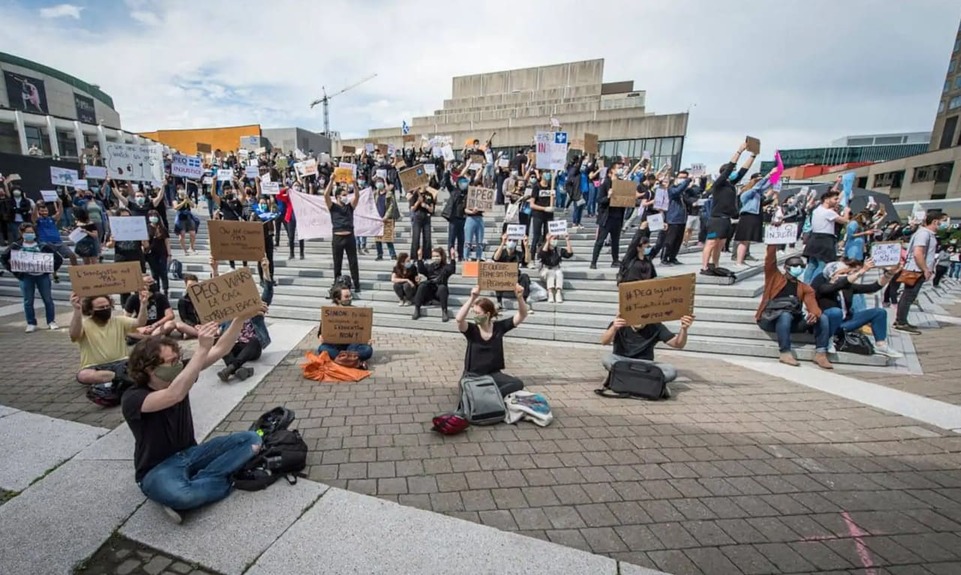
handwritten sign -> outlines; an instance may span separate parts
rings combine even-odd
[[[107,175],[107,168],[100,166],[86,166],[84,170],[86,178],[93,179],[106,179]]]
[[[394,242],[396,231],[396,222],[392,219],[388,219],[383,222],[383,232],[381,236],[375,238],[375,242],[383,242],[390,243]]]
[[[85,191],[89,189],[88,183],[86,179],[78,179],[73,182],[73,186],[75,190]]]
[[[499,158],[497,162],[497,166],[500,168],[508,168],[510,160],[507,158]]]
[[[595,154],[599,153],[599,143],[597,134],[585,133],[584,136],[584,144],[583,151],[587,154]]]
[[[221,182],[230,182],[233,177],[233,171],[228,168],[222,168],[218,169],[217,176],[217,180]]]
[[[514,240],[516,241],[523,240],[527,234],[526,230],[526,226],[521,224],[508,224],[506,233],[508,240]]]
[[[436,173],[436,168],[435,164],[431,163],[427,163],[429,164],[424,164],[424,168],[426,173],[429,175],[435,175]]]
[[[399,177],[404,190],[409,192],[419,187],[428,185],[430,177],[423,165],[418,165],[399,172]]]
[[[153,143],[145,144],[131,144],[107,141],[103,153],[103,159],[110,178],[116,181],[122,180],[129,181],[151,181],[158,182],[164,180],[163,174],[164,164],[161,145]]]
[[[279,194],[280,188],[280,184],[277,182],[262,182],[261,186],[261,190],[262,194],[269,195],[275,195]]]
[[[647,218],[648,230],[652,232],[657,231],[663,231],[665,226],[664,222],[664,218],[663,214],[659,213],[653,213],[649,214]]]
[[[346,155],[352,155],[356,153],[356,147],[352,146],[350,146],[344,145],[346,146],[342,146],[342,153]]]
[[[912,219],[917,222],[924,222],[926,218],[926,211],[921,210],[923,211],[917,211],[913,213]]]
[[[475,164],[482,166],[486,163],[486,159],[484,154],[472,154],[470,158],[470,163]]]
[[[207,143],[196,143],[196,148],[198,152],[208,154],[212,152],[212,145]]]
[[[72,289],[79,297],[89,297],[119,293],[137,292],[144,286],[139,262],[124,262],[112,264],[98,264],[78,266],[70,266],[69,273]]]
[[[40,192],[44,202],[52,203],[58,201],[58,193],[54,190],[41,190]]]
[[[206,176],[202,178],[202,184],[208,186],[213,184],[214,180],[212,176]]]
[[[451,145],[448,144],[440,148],[442,156],[446,162],[453,162],[456,158]]]
[[[255,281],[249,269],[242,268],[206,281],[190,285],[188,289],[188,295],[195,308],[202,324],[213,321],[218,323],[241,317],[252,317],[262,308],[262,301]]]
[[[879,242],[872,245],[871,257],[876,267],[889,267],[899,265],[901,258],[901,246],[900,242]]]
[[[326,306],[321,309],[321,333],[324,343],[339,344],[361,343],[366,344],[371,340],[373,313],[373,309],[368,307],[338,306]]]
[[[568,151],[567,135],[566,132],[537,132],[535,136],[535,141],[536,147],[535,158],[536,168],[544,170],[559,170],[564,169]]]
[[[146,219],[141,216],[131,216],[127,217],[117,216],[110,216],[109,221],[112,238],[116,241],[143,241],[149,238]]]
[[[11,257],[10,261],[11,271],[15,273],[25,273],[36,274],[53,273],[54,269],[54,254],[50,253],[34,252],[30,252],[22,250],[11,250]]]
[[[560,237],[566,237],[568,233],[567,220],[553,220],[548,222],[549,234],[553,236]]]
[[[260,174],[258,166],[254,166],[248,165],[245,169],[245,177],[249,179],[254,179],[258,178]]]
[[[518,262],[480,262],[478,277],[478,285],[480,290],[497,291],[513,291],[518,279]]]
[[[618,286],[619,294],[619,315],[631,326],[645,325],[675,320],[687,315],[693,315],[694,305],[694,294],[696,277],[693,273],[666,278],[622,283]]]
[[[612,185],[613,192],[610,198],[610,206],[625,208],[635,206],[636,198],[636,190],[637,186],[634,182],[627,180],[613,180]]]
[[[692,163],[689,172],[690,177],[695,178],[701,177],[705,176],[707,172],[706,165],[703,163]]]
[[[69,169],[51,166],[50,168],[51,183],[55,186],[67,186],[72,187],[79,178],[78,171]]]
[[[786,223],[779,226],[769,225],[765,227],[764,243],[768,245],[784,245],[796,243],[798,240],[798,228],[796,223]]]
[[[472,186],[468,190],[466,209],[480,211],[490,211],[494,209],[495,195],[496,193],[494,189]]]
[[[191,179],[198,179],[202,177],[204,171],[201,159],[197,157],[177,154],[173,154],[171,161],[171,174],[176,177],[183,177]]]
[[[264,257],[265,251],[265,244],[263,223],[255,222],[225,221],[209,220],[207,224],[210,237],[212,258],[219,261],[227,260],[258,261]]]

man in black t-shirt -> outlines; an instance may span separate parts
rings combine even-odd
[[[159,291],[159,286],[150,275],[144,275],[143,283],[150,293],[147,303],[147,324],[128,335],[128,344],[132,344],[141,339],[154,335],[168,335],[175,329],[174,313],[167,297]],[[124,310],[128,317],[137,317],[140,310],[140,301],[138,297],[128,297],[124,305]]]
[[[706,239],[702,254],[702,263],[701,274],[708,276],[734,276],[730,272],[718,267],[720,253],[728,238],[732,237],[733,231],[732,220],[738,217],[737,194],[736,186],[748,171],[757,155],[752,152],[749,159],[738,171],[737,164],[742,154],[747,148],[746,143],[742,143],[732,157],[730,162],[721,166],[720,173],[711,190],[712,206],[706,229]]]
[[[683,349],[687,341],[688,331],[694,320],[694,316],[685,316],[680,319],[681,326],[677,336],[661,323],[631,326],[618,315],[609,325],[601,339],[601,345],[613,344],[613,352],[602,359],[602,363],[609,372],[617,362],[626,361],[653,364],[660,368],[667,382],[673,381],[678,374],[673,366],[654,362],[654,348],[658,342],[662,342],[675,349]]]

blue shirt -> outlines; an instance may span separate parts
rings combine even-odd
[[[741,207],[738,213],[758,215],[760,212],[761,199],[768,189],[772,187],[769,176],[764,176],[755,186],[748,190],[744,191],[740,194]]]
[[[39,217],[36,223],[36,229],[39,242],[42,243],[57,245],[62,244],[62,240],[56,223],[51,217]]]

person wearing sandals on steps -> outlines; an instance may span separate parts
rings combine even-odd
[[[266,257],[260,263],[264,280],[264,288],[261,296],[262,302],[262,309],[258,314],[244,321],[234,344],[223,357],[226,367],[217,373],[219,379],[226,384],[233,376],[242,381],[253,375],[254,369],[244,364],[260,358],[264,349],[268,347],[271,341],[264,317],[272,300],[273,294],[273,280],[269,270],[269,262]],[[219,273],[218,261],[211,259],[210,263],[212,279],[218,277]]]

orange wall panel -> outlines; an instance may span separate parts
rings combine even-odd
[[[225,152],[237,150],[240,144],[240,138],[246,136],[261,136],[261,128],[259,124],[218,128],[206,128],[175,130],[162,130],[141,133],[142,136],[162,143],[183,153],[190,154],[197,153],[197,143],[209,144],[215,150],[219,149]]]

